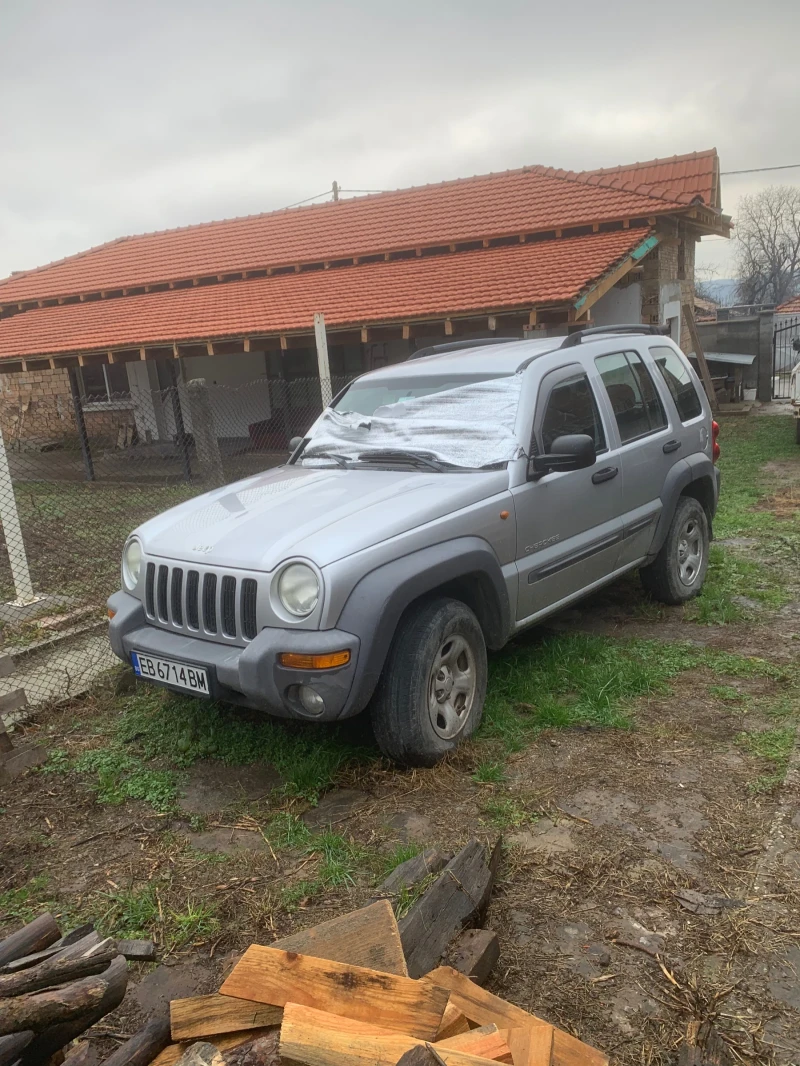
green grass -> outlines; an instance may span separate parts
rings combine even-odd
[[[42,874],[34,877],[26,884],[19,888],[6,890],[0,894],[0,920],[27,923],[43,911],[48,900],[51,886],[49,876]]]
[[[421,845],[410,842],[402,842],[397,844],[387,853],[379,857],[375,876],[376,882],[382,881],[392,873],[396,867],[420,854],[423,849]]]
[[[756,777],[749,785],[749,791],[755,794],[765,794],[773,791],[782,785],[796,739],[796,730],[794,726],[786,726],[761,731],[744,733],[739,736],[738,740],[741,747],[772,765],[769,771]]]
[[[628,728],[631,724],[631,706],[637,698],[668,693],[670,680],[685,670],[703,666],[719,674],[734,677],[758,676],[779,678],[784,672],[765,661],[680,642],[663,643],[655,640],[621,640],[587,634],[547,635],[536,633],[509,646],[491,660],[487,700],[479,740],[499,742],[506,752],[521,750],[530,738],[544,728],[562,728],[583,724],[614,728]]]
[[[520,800],[510,797],[498,797],[487,800],[483,805],[481,809],[484,821],[496,828],[501,829],[517,828],[524,824],[535,821],[536,817],[531,815]]]
[[[506,780],[505,769],[501,763],[491,761],[480,763],[471,777],[476,783],[487,784],[502,783]]]
[[[212,903],[197,902],[188,897],[182,909],[164,907],[159,900],[157,889],[151,882],[141,887],[105,893],[96,898],[94,905],[97,923],[108,933],[119,938],[134,938],[149,937],[160,931],[163,944],[171,951],[197,940],[206,940],[219,930],[219,921],[216,915],[216,908]]]

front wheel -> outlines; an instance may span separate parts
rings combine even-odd
[[[710,540],[708,519],[702,505],[693,497],[680,497],[666,539],[659,553],[653,562],[639,571],[643,587],[657,600],[668,605],[677,605],[686,602],[699,594],[704,583],[709,561],[709,544]]]
[[[453,599],[437,598],[410,609],[400,623],[371,705],[371,716],[374,733],[381,751],[393,760],[405,766],[433,766],[476,730],[481,720],[487,681],[487,655],[482,630],[473,612],[463,603]]]

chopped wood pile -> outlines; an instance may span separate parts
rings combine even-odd
[[[127,986],[127,958],[155,958],[155,947],[151,941],[118,941],[102,937],[89,923],[63,935],[51,914],[44,914],[0,942],[0,1066],[35,1066],[48,1060],[122,1002]],[[162,1023],[161,1038],[144,1064],[149,1061],[170,1041],[169,1026]],[[81,1066],[69,1055],[68,1066]],[[110,1066],[123,1066],[120,1061]]]
[[[479,927],[489,901],[500,853],[498,845],[490,855],[474,840],[453,857],[431,850],[402,864],[389,876],[369,905],[265,946],[253,943],[236,962],[217,993],[171,1001],[169,1019],[154,1019],[106,1060],[105,1066],[362,1066],[606,1066],[609,1060],[592,1046],[480,987],[500,957],[496,934]],[[50,1057],[123,1000],[127,966],[119,945],[141,958],[141,944],[103,940],[89,926],[62,937],[51,916],[44,916],[0,944],[0,1066],[61,1066],[84,1066],[86,1043],[68,1052],[66,1059]]]

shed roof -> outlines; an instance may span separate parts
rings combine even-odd
[[[800,294],[781,305],[776,308],[776,314],[800,314]]]
[[[536,166],[332,202],[122,238],[0,281],[0,305],[70,297],[221,275],[389,253],[421,247],[444,246],[682,211],[697,202],[717,211],[712,183],[719,167],[715,149],[687,156],[579,173]]]
[[[453,254],[367,263],[327,270],[321,269],[133,296],[34,309],[0,321],[0,358],[113,349],[295,331],[307,332],[315,312],[324,309],[327,325],[341,328],[379,322],[403,322],[475,312],[493,312],[573,300],[637,249],[650,247],[650,229],[638,228],[480,249]]]

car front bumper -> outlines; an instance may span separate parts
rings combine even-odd
[[[245,647],[223,645],[207,640],[170,632],[148,623],[142,603],[124,591],[117,591],[108,600],[109,612],[114,612],[109,624],[109,637],[112,649],[119,658],[129,664],[134,651],[204,668],[208,671],[211,697],[266,712],[277,717],[322,721],[336,720],[359,712],[364,703],[354,685],[360,648],[360,637],[338,630],[305,630],[265,628]],[[309,670],[283,667],[278,662],[281,653],[324,654],[343,650],[350,651],[350,661],[346,666],[325,670]],[[300,703],[295,692],[300,685],[310,686],[324,700],[324,710],[312,716]],[[164,685],[174,691],[186,693],[185,689]]]

